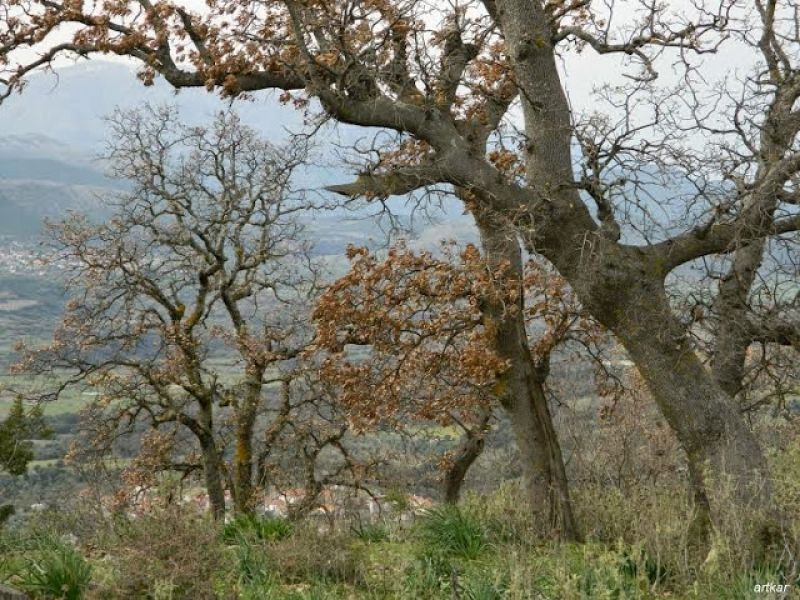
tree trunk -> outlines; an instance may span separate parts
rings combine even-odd
[[[524,298],[522,287],[523,269],[520,245],[516,235],[505,224],[496,222],[488,215],[476,214],[475,218],[480,232],[484,251],[490,266],[497,268],[504,264],[511,266],[510,278],[516,279],[520,287],[517,306],[513,307],[484,306],[483,310],[485,322],[491,321],[496,329],[496,352],[510,362],[510,367],[498,384],[497,394],[510,417],[520,457],[528,499],[535,520],[562,539],[578,541],[581,537],[572,510],[563,458],[544,391],[542,378],[535,368],[524,320]]]
[[[722,527],[726,516],[735,516],[737,520],[750,513],[757,522],[763,517],[770,521],[773,516],[772,493],[766,462],[756,439],[739,413],[733,399],[717,386],[690,346],[685,336],[677,339],[669,335],[644,335],[638,329],[633,331],[617,331],[640,370],[662,412],[683,445],[695,474],[695,497],[702,493],[698,485],[704,486],[712,514]],[[762,533],[754,530],[751,535],[758,537]]]
[[[223,478],[221,471],[221,458],[214,438],[213,421],[213,415],[210,400],[201,406],[198,418],[201,429],[197,430],[196,434],[201,448],[201,452],[205,483],[211,511],[214,519],[219,520],[223,519],[226,511]]]
[[[244,400],[237,408],[236,423],[236,442],[234,460],[234,488],[233,492],[234,510],[240,514],[251,513],[253,509],[253,470],[254,466],[253,445],[253,433],[261,391],[261,373],[259,372],[257,378],[248,383]]]
[[[747,351],[753,340],[748,328],[749,304],[749,294],[761,263],[766,243],[762,237],[741,246],[733,253],[731,267],[719,284],[719,294],[716,300],[717,324],[715,328],[715,336],[712,363],[712,371],[719,386],[732,397],[736,396],[742,389]]]
[[[527,142],[525,149],[526,175],[531,193],[526,218],[515,223],[528,248],[545,255],[571,284],[591,314],[619,338],[643,376],[660,409],[686,451],[698,492],[707,496],[714,524],[722,531],[727,513],[736,512],[739,520],[752,525],[752,543],[759,554],[774,537],[763,533],[774,529],[778,512],[774,503],[764,455],[730,397],[719,386],[694,353],[685,330],[671,312],[663,287],[667,262],[665,254],[618,244],[618,229],[602,218],[599,228],[574,187],[572,168],[572,132],[571,111],[561,83],[550,38],[549,21],[541,3],[528,0],[495,0],[492,11],[504,34],[508,53],[512,56],[516,82],[520,90]]]
[[[511,368],[504,378],[503,404],[510,417],[520,457],[528,499],[537,520],[561,539],[579,541],[581,537],[572,510],[567,480],[562,455],[543,388],[534,370],[527,340],[518,335],[501,336],[505,337],[501,342],[504,351],[502,355],[511,360]]]
[[[469,469],[482,452],[485,446],[485,430],[491,416],[491,411],[487,410],[476,426],[466,430],[461,442],[444,477],[444,499],[447,504],[457,504],[460,498],[462,486]]]
[[[220,458],[216,446],[212,440],[201,441],[202,457],[205,483],[212,515],[216,520],[220,520],[224,518],[226,510],[224,488],[222,484],[222,476],[220,468]]]
[[[684,448],[690,464],[690,477],[699,518],[703,520],[708,512],[719,533],[727,535],[731,517],[739,524],[757,557],[774,550],[776,528],[781,524],[765,459],[758,442],[737,409],[735,402],[717,383],[695,352],[685,326],[671,312],[661,277],[648,274],[654,270],[627,250],[599,253],[604,258],[585,270],[585,274],[574,279],[579,293],[595,317],[617,335],[637,367],[665,418]],[[708,527],[701,527],[699,533],[708,533]]]

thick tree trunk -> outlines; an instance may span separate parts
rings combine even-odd
[[[576,287],[594,316],[617,335],[637,367],[665,418],[686,451],[690,466],[690,477],[700,521],[709,513],[718,530],[725,536],[731,518],[738,523],[756,556],[770,552],[780,520],[778,509],[774,503],[771,483],[765,458],[757,440],[738,411],[734,401],[717,383],[695,352],[685,327],[672,313],[660,277],[649,275],[654,269],[627,251],[602,253],[603,260],[574,279]],[[709,529],[701,524],[698,533],[707,533]]]
[[[444,501],[449,504],[457,504],[460,498],[464,480],[469,469],[485,448],[485,430],[491,416],[491,411],[487,410],[476,426],[466,430],[454,455],[451,463],[444,476]]]
[[[517,221],[517,227],[527,246],[550,259],[577,292],[590,313],[618,337],[639,369],[664,416],[687,452],[696,486],[703,486],[694,491],[707,497],[714,525],[724,528],[726,514],[733,512],[752,529],[754,549],[764,550],[765,531],[774,529],[777,514],[763,452],[733,403],[696,356],[683,327],[671,313],[663,287],[668,260],[662,249],[657,253],[618,244],[618,228],[601,214],[601,227],[595,223],[574,187],[572,169],[572,125],[569,105],[563,91],[550,38],[549,23],[541,2],[529,0],[497,0],[487,4],[502,28],[520,92],[527,138],[525,165],[530,191],[529,222]]]
[[[643,335],[641,331],[617,331],[647,383],[658,405],[686,451],[691,467],[693,489],[699,519],[703,519],[707,507],[721,532],[730,517],[741,523],[743,530],[753,524],[753,530],[745,534],[752,540],[755,553],[764,553],[765,532],[777,525],[777,512],[773,504],[771,484],[765,459],[756,439],[731,398],[717,386],[685,339],[669,340],[669,336]]]
[[[495,222],[487,215],[475,214],[488,264],[498,267],[506,263],[511,269],[509,276],[520,286],[517,307],[487,306],[483,308],[486,322],[492,321],[497,330],[496,347],[497,354],[509,361],[510,367],[498,384],[497,394],[510,418],[520,457],[528,499],[535,519],[562,539],[577,540],[581,538],[572,510],[563,458],[544,391],[542,378],[535,368],[524,320],[524,298],[522,287],[523,268],[520,245],[516,235],[505,224]]]

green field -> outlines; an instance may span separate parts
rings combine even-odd
[[[12,375],[4,374],[0,376],[0,416],[7,414],[10,404],[17,393],[27,397],[42,394],[54,390],[60,382],[56,377],[44,376]],[[42,403],[45,416],[54,416],[77,413],[91,400],[91,393],[85,389],[69,388],[63,392],[57,401]]]

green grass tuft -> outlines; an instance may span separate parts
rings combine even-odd
[[[239,515],[223,527],[223,540],[230,544],[237,544],[244,538],[257,539],[267,541],[276,541],[284,539],[290,536],[293,530],[293,526],[288,520],[280,518],[261,517],[254,515]]]
[[[487,551],[488,547],[487,531],[482,522],[473,514],[463,510],[456,506],[444,505],[427,511],[419,522],[419,536],[427,550],[452,557],[473,560],[478,558]]]
[[[82,600],[91,580],[92,572],[91,566],[75,548],[58,540],[45,539],[40,542],[36,552],[18,575],[18,584],[20,588],[38,597],[66,600]]]

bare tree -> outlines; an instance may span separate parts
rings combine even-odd
[[[382,0],[375,2],[219,1],[200,13],[187,10],[179,3],[124,0],[94,6],[38,0],[6,0],[0,32],[0,59],[5,65],[5,95],[21,87],[27,74],[63,54],[119,53],[141,61],[144,82],[159,74],[176,87],[207,87],[232,96],[263,89],[283,89],[283,100],[315,98],[326,115],[343,123],[389,129],[397,135],[354,183],[335,187],[341,194],[382,197],[447,183],[468,193],[467,209],[495,216],[529,250],[545,256],[569,282],[593,316],[617,336],[636,364],[687,453],[697,493],[716,519],[723,511],[719,485],[732,485],[734,506],[749,513],[754,505],[762,516],[752,519],[755,548],[776,537],[762,534],[780,520],[762,450],[732,402],[739,370],[754,332],[775,334],[776,329],[742,307],[769,240],[796,236],[800,220],[793,208],[797,200],[800,75],[795,7],[789,0],[693,1],[677,6],[641,2],[624,11],[616,2],[487,0],[438,6],[418,0]],[[615,61],[630,77],[625,99],[598,121],[604,131],[577,154],[589,177],[577,177],[575,132],[582,119],[570,107],[558,66],[558,55],[591,51]],[[730,274],[717,285],[714,372],[707,372],[685,321],[669,304],[665,281],[682,266],[714,256],[729,258]],[[654,207],[646,201],[649,191],[618,160],[625,156],[672,167],[678,156],[699,157],[693,168],[653,178],[652,183],[675,201],[689,198],[675,192],[675,182],[704,183],[688,224],[670,214],[668,231],[655,237],[630,236]],[[752,74],[702,86],[704,53],[744,47],[752,58]],[[639,105],[656,106],[669,82],[658,77],[663,64],[678,66],[683,80],[669,95],[681,110],[656,113],[642,121]],[[519,146],[496,149],[513,105],[522,108]],[[58,36],[66,23],[74,29],[67,42]],[[781,328],[797,329],[781,315]]]
[[[100,392],[94,406],[113,431],[142,421],[157,429],[172,423],[190,432],[201,452],[200,463],[215,516],[225,511],[224,489],[229,478],[237,511],[251,508],[258,444],[257,425],[276,438],[296,415],[296,395],[291,392],[299,358],[311,336],[305,322],[307,308],[318,289],[318,276],[297,217],[313,205],[291,187],[293,173],[306,159],[307,148],[301,140],[277,147],[261,140],[232,113],[222,113],[209,128],[183,125],[174,108],[148,108],[138,111],[117,113],[111,118],[108,154],[112,175],[131,182],[132,189],[111,201],[115,212],[107,223],[93,224],[84,216],[75,215],[50,227],[60,260],[68,270],[68,288],[72,297],[50,347],[26,349],[16,369],[31,372],[55,372],[65,378],[53,397],[71,385],[88,384]]]

